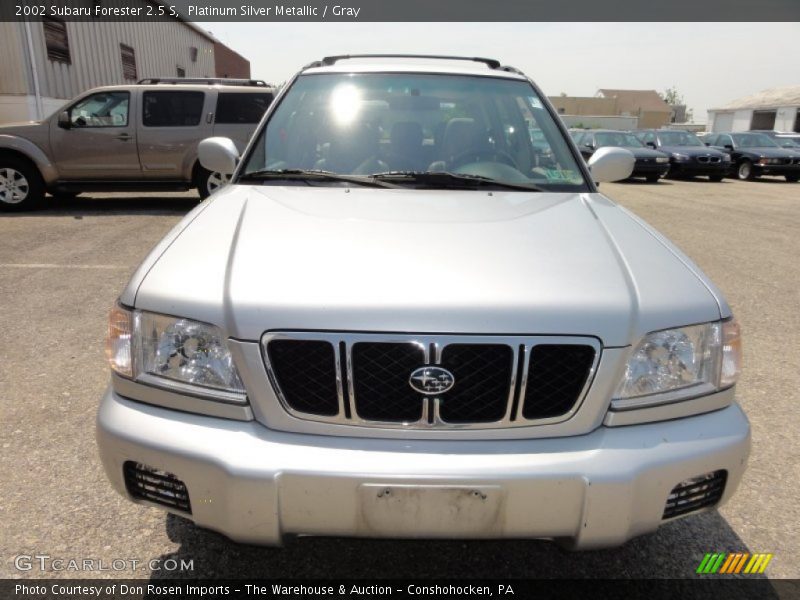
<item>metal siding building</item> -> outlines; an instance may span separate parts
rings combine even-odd
[[[4,59],[0,64],[0,122],[27,120],[46,117],[74,96],[92,87],[133,82],[123,76],[121,43],[134,49],[136,66],[136,78],[155,77],[177,77],[181,68],[185,77],[213,77],[215,73],[214,45],[219,42],[192,24],[179,21],[164,22],[65,22],[71,63],[48,59],[43,22],[0,22],[0,50]],[[35,81],[38,81],[38,102]]]
[[[800,85],[795,85],[769,89],[731,102],[723,107],[708,110],[708,131],[725,133],[764,129],[800,133]]]

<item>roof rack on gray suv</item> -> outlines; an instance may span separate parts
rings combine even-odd
[[[242,86],[269,87],[267,83],[263,80],[243,79],[215,78],[147,78],[137,81],[137,85],[170,84],[202,84],[213,85],[217,84],[221,85]]]
[[[450,60],[480,62],[485,64],[491,69],[501,69],[501,63],[495,59],[479,57],[468,57],[441,55],[392,54],[355,54],[351,55],[338,55],[325,57],[320,61],[316,61],[309,64],[304,68],[310,68],[322,66],[330,66],[341,60],[357,59],[364,58],[393,58],[416,59]]]

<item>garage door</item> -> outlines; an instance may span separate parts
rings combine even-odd
[[[713,127],[713,132],[731,132],[733,127],[734,113],[730,112],[731,113],[717,113],[714,120]]]

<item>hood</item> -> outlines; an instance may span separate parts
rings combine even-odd
[[[33,131],[47,126],[46,121],[28,121],[26,122],[16,122],[0,125],[0,135],[6,134],[7,135],[23,135],[27,132]]]
[[[737,151],[743,154],[751,155],[768,158],[794,158],[797,156],[798,152],[783,148],[765,147],[748,147],[746,148],[739,148]]]
[[[678,153],[692,157],[701,156],[722,156],[724,153],[714,148],[706,146],[662,146],[658,148],[663,152],[672,153]]]
[[[284,329],[381,331],[429,333],[556,334],[594,335],[607,346],[625,346],[648,331],[720,318],[720,309],[712,291],[689,262],[649,229],[600,194],[397,190],[366,188],[231,185],[213,197],[204,208],[197,210],[154,253],[131,283],[137,308],[188,317],[220,325],[230,337],[257,341],[266,330]]]
[[[641,147],[626,147],[625,149],[629,150],[633,154],[636,159],[644,159],[666,157],[668,156],[663,152],[649,148]]]

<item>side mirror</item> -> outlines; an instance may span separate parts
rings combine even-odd
[[[644,143],[646,144],[645,145],[653,149],[656,149],[656,146],[655,142],[649,141]]]
[[[733,151],[733,146],[729,144],[727,144],[723,147],[728,150]]]
[[[234,143],[230,138],[222,137],[213,137],[202,140],[199,144],[198,149],[198,157],[201,164],[204,168],[212,172],[218,172],[225,175],[230,175],[234,172],[239,158],[238,151]]]
[[[70,120],[69,112],[65,110],[59,113],[57,121],[58,127],[65,129],[69,129],[73,126]]]
[[[630,177],[634,169],[635,159],[632,153],[627,149],[616,147],[604,147],[596,151],[588,162],[589,167],[595,182],[611,182],[623,180]]]

